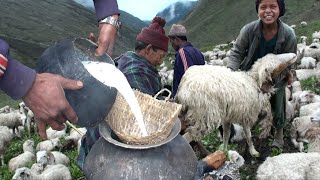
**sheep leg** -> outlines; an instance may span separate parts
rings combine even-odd
[[[224,122],[223,125],[223,142],[224,146],[223,150],[226,151],[227,151],[228,141],[229,143],[230,133],[231,123]]]
[[[259,157],[260,155],[258,151],[257,152],[254,146],[251,138],[252,136],[251,137],[251,132],[250,127],[246,126],[242,126],[244,127],[244,131],[246,138],[247,143],[249,147],[249,151],[251,155],[251,156],[255,157]]]

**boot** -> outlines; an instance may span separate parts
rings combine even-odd
[[[277,148],[282,148],[284,144],[283,135],[283,128],[277,128],[274,136],[274,140],[272,146],[279,147]]]

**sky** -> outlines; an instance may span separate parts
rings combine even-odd
[[[164,9],[169,6],[169,5],[179,1],[183,2],[192,1],[197,1],[195,0],[117,0],[119,9],[127,12],[137,17],[142,20],[152,20],[158,12],[162,11]],[[86,6],[94,7],[93,6],[93,1],[91,0],[74,0],[77,2]]]

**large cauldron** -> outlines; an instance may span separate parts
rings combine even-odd
[[[194,152],[188,142],[183,137],[179,135],[180,127],[180,121],[178,120],[168,138],[162,142],[152,145],[128,145],[117,142],[117,138],[112,132],[110,136],[111,128],[104,122],[100,124],[100,133],[102,136],[94,145],[86,158],[85,162],[84,171],[87,179],[93,180],[108,179],[112,180],[114,179],[121,180],[119,179],[132,180],[157,180],[161,179],[166,180],[175,180],[179,179],[188,180],[194,179],[197,163],[197,159]]]
[[[77,80],[81,80],[84,84],[83,88],[75,91],[71,90],[65,90],[65,94],[67,99],[75,111],[78,117],[78,125],[83,126],[95,126],[105,118],[114,103],[117,91],[117,89],[106,86],[92,76],[85,68],[81,61],[99,61],[114,64],[112,59],[106,54],[102,56],[98,57],[94,55],[97,46],[89,40],[81,38],[77,38],[75,39],[67,39],[55,44],[47,49],[45,51],[38,60],[37,65],[37,71],[40,73],[46,72],[61,75],[67,78]]]

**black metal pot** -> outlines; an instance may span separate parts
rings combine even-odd
[[[85,160],[84,172],[88,180],[108,179],[113,180],[113,179],[122,180],[157,180],[161,179],[168,180],[176,180],[180,179],[185,180],[193,180],[195,175],[197,163],[197,158],[193,150],[187,141],[179,134],[180,128],[180,122],[178,119],[178,128],[176,124],[168,138],[174,138],[169,142],[165,140],[166,143],[161,143],[153,145],[141,145],[141,149],[139,149],[139,145],[125,145],[120,142],[118,143],[114,141],[118,140],[114,133],[110,133],[110,129],[104,121],[100,125],[100,134],[103,136],[97,141],[96,141]]]
[[[81,80],[84,85],[82,89],[78,90],[65,90],[65,94],[67,99],[75,111],[78,117],[78,125],[86,127],[89,126],[94,126],[104,120],[115,101],[117,90],[105,85],[93,77],[85,68],[81,61],[95,61],[106,62],[111,64],[115,64],[109,55],[106,54],[97,58],[94,54],[97,46],[88,39],[80,38],[75,39],[67,39],[55,44],[47,49],[46,49],[37,62],[37,72],[42,73],[46,72],[49,73],[58,74],[70,79]]]

